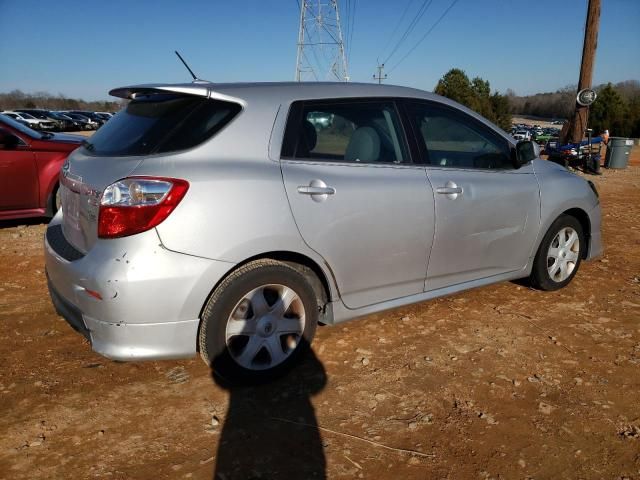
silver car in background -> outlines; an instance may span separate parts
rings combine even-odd
[[[58,312],[90,339],[94,351],[116,360],[178,358],[199,354],[223,377],[259,378],[285,370],[311,341],[318,323],[336,324],[361,316],[497,282],[529,277],[534,286],[549,291],[569,284],[582,261],[601,254],[600,209],[596,187],[555,164],[540,160],[531,141],[518,142],[483,118],[453,101],[415,89],[365,84],[321,83],[221,84],[198,82],[190,84],[133,86],[114,89],[111,94],[132,101],[68,158],[61,174],[62,209],[48,226],[45,241],[46,267],[52,300]]]

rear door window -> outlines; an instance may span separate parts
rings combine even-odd
[[[293,104],[287,130],[287,137],[283,151],[283,156],[303,160],[313,160],[358,163],[410,163],[404,135],[394,101],[347,100],[337,101],[316,101]],[[287,153],[287,149],[294,150]]]
[[[102,126],[84,145],[90,155],[123,156],[143,155],[183,150],[195,147],[213,136],[231,121],[242,110],[239,104],[208,99],[199,96],[163,94],[140,96],[133,100],[119,113]]]

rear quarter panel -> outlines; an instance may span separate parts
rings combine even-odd
[[[279,102],[254,100],[246,105],[238,117],[208,142],[190,151],[177,154],[146,158],[134,171],[133,175],[156,175],[186,179],[190,185],[187,195],[176,209],[156,230],[167,249],[202,257],[236,263],[266,252],[287,251],[313,256],[300,237],[287,201],[279,163],[270,161],[268,157],[269,139],[279,108]]]

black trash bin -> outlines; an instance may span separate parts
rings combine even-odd
[[[630,152],[633,146],[633,140],[631,139],[620,137],[610,137],[608,142],[605,160],[605,168],[620,169],[625,169],[628,165]]]

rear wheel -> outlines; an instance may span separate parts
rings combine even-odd
[[[264,260],[251,262],[232,273],[217,287],[208,301],[203,313],[199,335],[199,343],[201,356],[217,375],[228,381],[267,379],[285,372],[298,358],[313,340],[318,319],[318,303],[312,286],[303,274],[292,266],[272,260]]]
[[[535,287],[549,291],[560,289],[568,284],[576,274],[579,268],[585,245],[583,229],[579,221],[574,217],[567,215],[561,215],[550,227],[542,241],[535,258],[531,278],[532,283]]]

